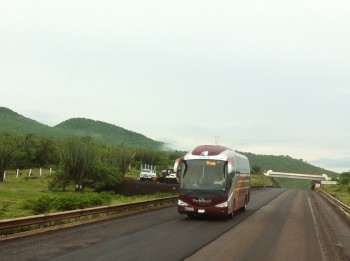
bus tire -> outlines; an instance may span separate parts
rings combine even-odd
[[[228,213],[228,218],[232,219],[235,215],[236,209],[235,205],[235,201],[233,201],[233,209],[231,213],[229,215]]]
[[[243,208],[242,206],[242,211],[245,212],[247,208],[247,203],[245,201]]]
[[[242,208],[242,212],[245,212],[247,208],[248,196],[245,197],[245,202]]]

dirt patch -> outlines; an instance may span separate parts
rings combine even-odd
[[[156,193],[174,193],[174,192],[178,193],[179,191],[179,186],[178,184],[156,183],[158,182],[143,181],[127,179],[124,180],[124,181],[116,186],[116,193],[122,195],[126,196],[143,195],[148,195]]]

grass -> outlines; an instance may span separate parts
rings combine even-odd
[[[286,188],[297,189],[303,189],[310,190],[311,188],[311,180],[296,179],[286,178],[274,178],[277,183],[278,183],[280,187]]]
[[[322,189],[345,204],[348,206],[350,206],[350,185],[323,185]]]
[[[256,174],[251,174],[250,176],[250,180],[251,186],[261,187],[265,187],[274,186],[275,184],[273,180],[271,178],[264,175],[260,173]]]
[[[51,193],[48,189],[48,178],[46,177],[36,178],[20,177],[18,178],[6,178],[4,182],[0,182],[0,195],[1,199],[0,206],[0,219],[20,217],[24,216],[33,215],[32,211],[26,208],[26,204],[29,199],[36,199],[42,196],[48,195]]]
[[[132,169],[130,170],[126,173],[125,178],[136,179],[134,180],[139,180],[139,178],[140,170]]]
[[[73,187],[69,188],[67,192],[57,191],[50,191],[48,188],[48,183],[50,179],[50,174],[48,173],[40,177],[32,171],[32,176],[30,177],[26,174],[16,178],[16,170],[11,174],[6,176],[4,182],[0,182],[0,219],[8,219],[33,215],[37,214],[30,207],[30,202],[36,201],[40,198],[51,197],[56,197],[64,195],[68,196],[74,194],[82,197],[88,193],[93,193],[92,190],[87,189],[82,193],[75,193]],[[174,195],[175,194],[163,193],[158,193],[151,195],[127,197],[116,194],[111,194],[111,199],[109,204],[112,205],[127,203],[165,197]],[[26,170],[22,172],[28,173]]]

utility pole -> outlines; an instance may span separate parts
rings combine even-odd
[[[220,136],[214,136],[215,141],[215,145],[218,145],[219,144],[219,140]]]

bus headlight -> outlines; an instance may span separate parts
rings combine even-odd
[[[178,200],[178,205],[181,206],[188,206],[190,205],[185,202],[179,199]]]
[[[222,203],[216,205],[216,207],[223,208],[229,207],[228,206],[228,202],[226,201]]]

